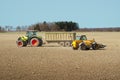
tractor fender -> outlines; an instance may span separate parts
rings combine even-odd
[[[31,40],[33,38],[43,39],[40,37],[34,36],[29,39]]]

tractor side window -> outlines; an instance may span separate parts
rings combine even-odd
[[[80,36],[76,36],[76,40],[80,40]]]
[[[32,32],[34,33],[32,34],[36,36],[36,32]]]

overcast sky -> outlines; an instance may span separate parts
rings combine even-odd
[[[29,25],[34,24],[39,22],[48,21],[46,22],[63,21],[71,21],[76,22],[78,23],[80,27],[85,28],[85,27],[89,28],[98,27],[119,27],[120,25],[120,0],[0,0],[0,25],[3,26],[9,25],[12,26],[17,27],[15,26],[21,25],[19,26],[25,25]]]

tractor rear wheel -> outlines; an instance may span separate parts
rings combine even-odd
[[[23,47],[28,45],[27,44],[25,41],[19,40],[17,42],[17,46],[19,47]]]
[[[42,45],[42,40],[38,38],[32,38],[30,41],[30,45],[33,47],[43,46]]]

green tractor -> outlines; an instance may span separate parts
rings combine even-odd
[[[17,46],[20,47],[24,47],[28,45],[32,45],[30,46],[35,47],[42,46],[43,42],[42,37],[41,36],[37,36],[37,31],[33,30],[28,30],[30,31],[27,31],[25,36],[19,37],[17,41],[15,42],[17,42]]]

